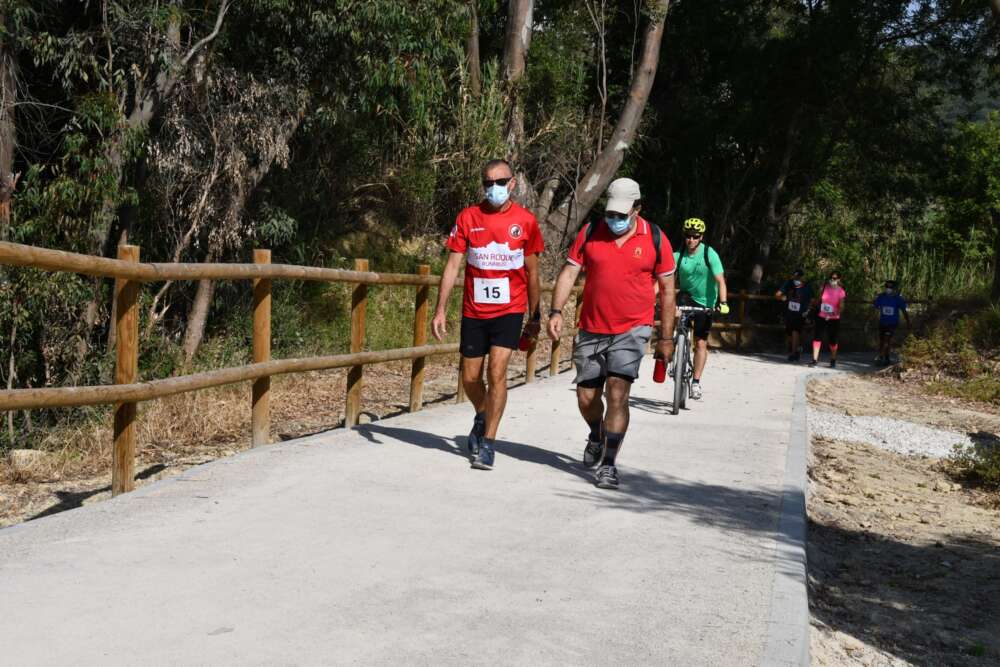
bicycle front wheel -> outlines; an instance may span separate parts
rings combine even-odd
[[[672,414],[677,415],[686,401],[686,386],[685,371],[687,364],[687,338],[685,333],[681,332],[676,339],[674,354],[672,380],[673,378],[674,388],[672,408]]]

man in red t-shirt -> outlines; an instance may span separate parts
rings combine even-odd
[[[446,245],[450,252],[442,277],[432,330],[438,341],[446,334],[446,306],[464,256],[466,264],[460,343],[463,386],[477,413],[467,443],[473,468],[490,470],[494,459],[494,441],[507,399],[506,374],[511,353],[519,344],[525,311],[532,312],[532,318],[524,328],[524,336],[536,337],[540,327],[539,301],[540,295],[538,256],[545,247],[535,215],[509,199],[515,183],[511,167],[505,160],[491,160],[483,169],[484,200],[463,210],[457,218]],[[483,380],[484,357],[489,354],[489,390]]]
[[[638,182],[621,177],[609,185],[605,217],[602,221],[585,225],[578,234],[555,285],[548,325],[549,334],[555,340],[561,336],[563,320],[561,311],[581,270],[586,272],[579,331],[575,343],[574,358],[577,374],[575,379],[579,410],[591,431],[582,457],[587,468],[597,467],[594,480],[599,488],[618,488],[619,480],[615,462],[629,422],[629,395],[654,325],[655,290],[658,283],[662,325],[656,353],[668,363],[672,358],[675,303],[674,275],[675,265],[671,245],[660,229],[639,216],[641,197]]]

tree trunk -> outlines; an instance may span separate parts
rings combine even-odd
[[[991,210],[991,215],[994,226],[995,232],[994,263],[994,274],[991,295],[993,302],[1000,302],[1000,209],[995,208]],[[1000,0],[995,1],[1000,2]]]
[[[521,83],[526,67],[526,60],[532,36],[534,0],[510,0],[508,7],[508,14],[503,59],[503,73],[505,84],[508,113],[506,133],[507,154],[506,158],[511,162],[516,178],[513,198],[523,206],[530,208],[534,206],[535,195],[533,187],[527,174],[520,166],[521,150],[525,140],[524,113],[521,97]]]
[[[589,213],[615,175],[637,132],[656,74],[669,0],[657,0],[647,3],[650,7],[649,22],[644,33],[642,51],[631,82],[628,100],[607,144],[569,196],[543,220],[543,231],[549,232],[546,236],[560,238],[572,232]]]
[[[200,280],[198,285],[195,297],[189,312],[183,345],[185,368],[189,368],[199,348],[203,338],[209,310],[211,305],[215,284],[213,280]],[[214,256],[210,253],[206,259],[206,263],[214,261]]]
[[[761,286],[765,269],[769,259],[777,233],[778,226],[787,214],[787,206],[783,213],[779,215],[778,210],[778,203],[783,193],[790,170],[791,159],[798,133],[798,126],[801,109],[794,112],[790,121],[786,135],[786,143],[776,178],[769,191],[764,228],[759,235],[760,240],[758,245],[757,252],[751,272],[749,284],[751,291],[758,292]]]
[[[16,63],[5,38],[0,37],[0,241],[10,240],[11,220],[11,200],[16,185],[17,177],[13,172],[14,151],[16,144],[15,105],[16,99]],[[0,12],[0,34],[6,31],[6,16]],[[0,276],[4,275],[2,267],[0,269]]]
[[[479,0],[468,0],[469,22],[469,32],[466,45],[467,66],[469,74],[469,86],[472,94],[478,97],[481,92],[481,76],[480,45],[477,4]]]
[[[123,143],[127,133],[149,128],[156,116],[169,100],[177,86],[197,63],[203,52],[218,36],[233,0],[219,0],[215,23],[211,32],[192,46],[185,54],[179,54],[174,51],[177,45],[177,26],[175,22],[168,23],[165,32],[167,47],[158,60],[164,63],[156,74],[153,85],[140,87],[142,94],[137,94],[127,115],[124,129],[110,144],[107,157],[110,170],[116,172],[121,183],[127,183],[126,171],[130,166],[125,159]],[[95,279],[92,299],[85,305],[83,319],[84,328],[77,349],[77,368],[81,367],[89,349],[91,336],[97,323],[104,283],[101,279]],[[109,243],[114,236],[115,218],[119,212],[117,202],[109,201],[103,207],[94,233],[90,250],[91,254],[105,256],[113,249]],[[127,223],[130,215],[126,211],[125,216]]]
[[[1000,21],[1000,0],[991,0],[991,7],[994,17],[998,21]]]
[[[201,280],[198,285],[195,298],[189,313],[183,346],[185,365],[189,367],[202,341],[215,284],[210,280]],[[233,192],[223,219],[228,222],[240,220],[243,215],[250,198],[272,167],[277,153],[276,149],[262,156],[256,167],[248,171],[245,177],[234,184]],[[282,137],[285,144],[290,142],[305,116],[306,105],[304,101],[294,115],[287,120]],[[211,262],[223,252],[218,242],[214,244],[210,240],[210,247],[206,262]]]

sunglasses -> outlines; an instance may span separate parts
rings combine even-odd
[[[494,185],[506,186],[512,179],[512,177],[504,177],[506,178],[490,179],[483,179],[482,183],[485,188],[488,188]]]
[[[621,220],[629,218],[629,214],[625,213],[611,212],[605,212],[605,218],[611,220]]]
[[[701,239],[703,235],[699,234],[688,234],[684,236],[687,239]]]

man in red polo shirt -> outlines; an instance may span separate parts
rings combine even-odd
[[[494,441],[507,399],[506,375],[511,352],[518,347],[525,311],[532,312],[532,318],[524,329],[525,335],[537,336],[540,326],[539,302],[540,294],[538,255],[545,249],[536,216],[509,199],[516,183],[511,168],[505,160],[491,160],[483,169],[484,200],[463,210],[458,216],[446,245],[450,252],[442,277],[432,329],[434,336],[440,341],[446,333],[446,305],[464,257],[466,264],[460,342],[463,387],[476,412],[467,445],[473,468],[490,470],[494,460]],[[484,358],[489,354],[489,390],[483,380]]]
[[[583,457],[584,466],[590,468],[600,464],[594,476],[599,488],[618,488],[619,480],[615,462],[629,423],[629,393],[652,332],[657,282],[662,316],[661,333],[656,352],[668,362],[672,359],[675,303],[674,277],[675,265],[671,245],[660,229],[639,216],[641,197],[638,182],[621,177],[610,184],[604,221],[587,224],[579,232],[556,283],[548,325],[549,334],[555,340],[561,335],[563,320],[561,311],[581,270],[586,272],[582,309],[574,356],[577,374],[575,379],[579,410],[591,429]]]

